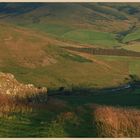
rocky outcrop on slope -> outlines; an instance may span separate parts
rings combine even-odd
[[[15,97],[18,97],[19,99],[23,98],[21,99],[26,99],[30,102],[46,102],[47,100],[47,88],[44,87],[40,88],[35,87],[33,84],[24,84],[19,82],[15,79],[14,75],[13,75],[9,73],[4,73],[0,72],[0,94],[3,94]]]

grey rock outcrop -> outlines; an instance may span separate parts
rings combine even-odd
[[[46,102],[47,100],[47,88],[45,87],[38,88],[36,87],[32,84],[24,84],[19,82],[15,79],[14,75],[10,74],[11,73],[6,73],[0,72],[0,94],[4,94],[9,95],[14,97],[25,98],[31,102]]]

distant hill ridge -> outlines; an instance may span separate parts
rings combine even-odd
[[[131,25],[131,23],[138,22],[139,20],[140,8],[140,4],[132,3],[133,4],[123,3],[119,3],[115,4],[111,3],[60,3],[62,4],[56,3],[1,3],[0,6],[0,20],[7,20],[15,23],[25,25],[23,24],[47,23],[66,24],[80,26],[85,26],[83,27],[90,26],[98,30],[98,26],[101,25],[101,30],[115,31],[122,31],[118,29],[120,28],[123,30],[127,30]],[[108,24],[105,23],[108,22]],[[115,24],[117,23],[118,25]]]

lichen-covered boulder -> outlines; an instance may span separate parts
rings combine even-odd
[[[9,73],[4,73],[0,72],[0,94],[5,94],[10,96],[17,97],[23,99],[23,98],[28,100],[30,102],[46,102],[47,100],[47,88],[45,87],[38,88],[36,87],[32,84],[24,84],[19,82],[15,79],[14,75],[13,75]]]

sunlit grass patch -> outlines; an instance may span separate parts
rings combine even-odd
[[[124,108],[118,107],[100,106],[96,108],[93,114],[94,120],[95,118],[95,124],[97,129],[97,133],[99,137],[139,137],[140,135],[140,110],[138,109]]]

